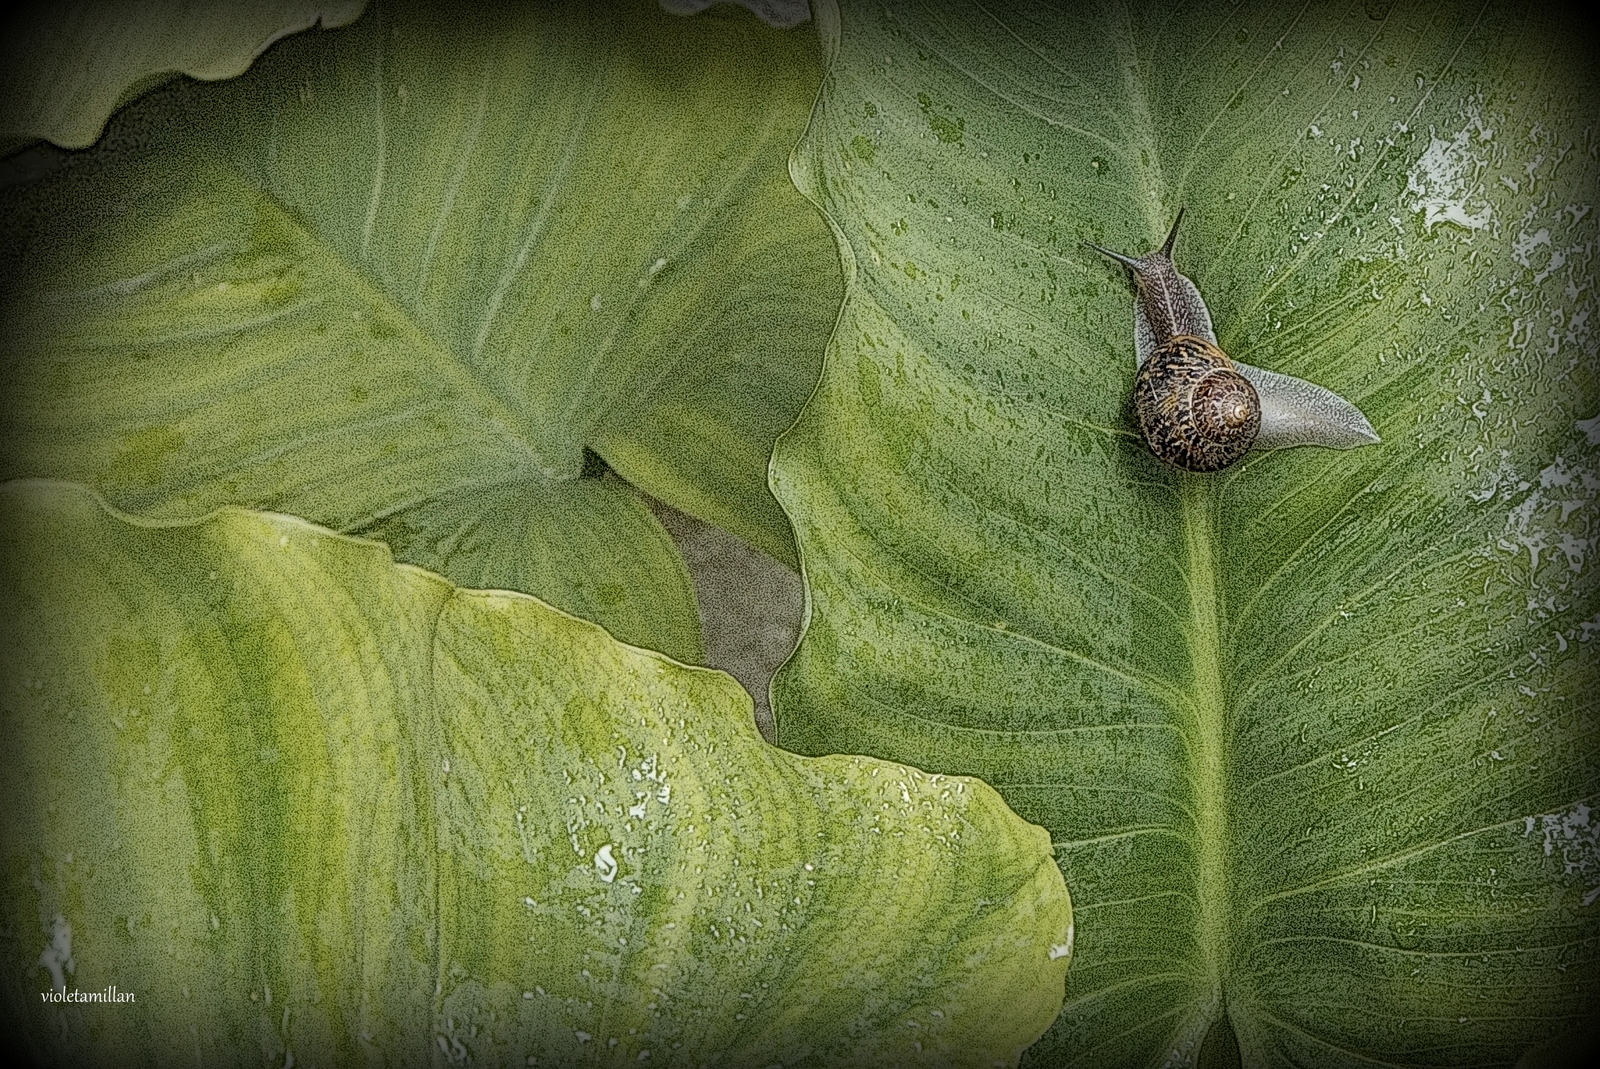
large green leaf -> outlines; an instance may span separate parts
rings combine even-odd
[[[0,37],[0,139],[15,142],[44,138],[64,147],[83,148],[97,140],[113,110],[145,89],[180,73],[207,80],[237,77],[273,40],[314,26],[337,27],[358,17],[366,0],[278,0],[241,3],[236,0],[128,0],[116,4],[80,0],[76,3],[14,5],[8,10]]]
[[[4,698],[0,713],[0,891],[6,1034],[53,1064],[473,1064],[978,1065],[1013,1062],[1059,1009],[1071,926],[1068,900],[1044,830],[1020,821],[988,786],[858,757],[797,758],[758,739],[746,695],[729,677],[621,645],[598,628],[522,595],[457,589],[436,575],[393,564],[387,549],[288,517],[232,509],[181,525],[120,517],[72,485],[23,481],[3,489]],[[63,991],[131,993],[132,1004],[63,1004],[39,996]]]
[[[1571,1031],[1600,993],[1600,825],[1594,560],[1597,533],[1596,85],[1591,58],[1558,14],[1522,6],[1145,6],[965,5],[929,0],[822,12],[837,57],[795,170],[840,230],[855,267],[821,387],[775,457],[774,484],[795,521],[811,597],[808,631],[776,689],[779,740],[804,752],[862,752],[986,778],[1024,815],[1049,827],[1079,908],[1079,952],[1061,1022],[1033,1053],[1038,1064],[1160,1066],[1236,1055],[1247,1065],[1504,1065],[1535,1040]],[[1186,476],[1150,457],[1125,410],[1135,367],[1127,274],[1077,243],[1084,238],[1139,254],[1159,244],[1180,205],[1189,209],[1176,260],[1207,296],[1223,348],[1247,362],[1328,385],[1361,405],[1385,440],[1363,450],[1259,452],[1218,476]]]
[[[355,27],[282,42],[235,82],[163,91],[130,109],[112,146],[9,198],[4,474],[72,478],[98,487],[121,507],[171,517],[231,502],[273,508],[389,539],[402,557],[471,584],[527,590],[685,660],[700,653],[693,595],[681,560],[643,502],[615,479],[581,479],[589,447],[637,486],[781,556],[791,555],[787,523],[765,484],[769,447],[812,388],[837,299],[838,260],[823,220],[789,184],[785,163],[821,76],[814,38],[770,29],[740,10],[679,19],[639,2],[623,8],[532,3],[502,10],[376,5]]]

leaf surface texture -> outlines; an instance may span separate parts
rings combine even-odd
[[[99,148],[7,197],[6,475],[63,477],[95,486],[123,509],[188,517],[225,502],[270,508],[389,540],[401,557],[472,585],[526,590],[603,623],[621,637],[693,661],[701,650],[693,595],[682,560],[640,497],[603,472],[596,456],[639,488],[791,560],[789,527],[765,484],[769,447],[811,390],[837,300],[838,260],[824,223],[790,184],[784,162],[821,78],[814,38],[771,29],[741,10],[682,19],[639,5],[546,5],[488,9],[378,4],[347,29],[284,41],[233,83],[171,86],[134,105]]]
[[[53,1064],[328,1063],[626,1064],[1013,1065],[1059,1009],[1071,909],[1044,830],[1018,819],[988,786],[859,757],[800,758],[760,741],[746,696],[731,678],[620,644],[597,627],[521,594],[459,589],[434,574],[393,563],[387,548],[288,517],[229,508],[195,523],[154,522],[115,514],[81,486],[23,481],[0,489],[5,655],[0,726],[0,870],[8,1034]],[[55,985],[82,992],[131,991],[131,1005],[69,1005],[39,999]]]
[[[846,4],[819,13],[835,59],[795,170],[841,233],[853,267],[819,392],[777,450],[773,483],[796,524],[811,603],[807,633],[775,687],[780,742],[803,752],[863,752],[993,782],[1021,814],[1050,828],[1079,913],[1079,950],[1063,1015],[1030,1064],[1118,1067],[1193,1064],[1207,1040],[1251,1066],[1508,1065],[1535,1041],[1570,1033],[1594,1008],[1600,904],[1594,565],[1600,400],[1595,377],[1596,85],[1588,58],[1554,10],[1506,5],[966,5],[934,3]],[[1180,206],[1188,209],[1175,260],[1205,296],[1223,349],[1239,360],[1323,384],[1359,404],[1385,441],[1353,452],[1306,449],[1254,454],[1217,476],[1187,476],[1150,457],[1127,411],[1134,370],[1130,281],[1081,240],[1136,254],[1158,247]]]

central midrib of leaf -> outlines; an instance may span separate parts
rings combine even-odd
[[[390,293],[364,265],[343,254],[335,242],[288,207],[274,190],[258,191],[258,211],[271,212],[274,225],[296,232],[300,243],[326,264],[329,276],[339,281],[362,306],[383,308],[391,322],[401,324],[417,352],[424,353],[435,371],[461,394],[462,401],[525,453],[526,470],[497,476],[494,483],[535,474],[547,480],[576,477],[576,463],[563,464],[560,459],[550,457],[531,431],[526,414],[495,390],[471,367],[466,357],[424,323],[413,305]],[[241,183],[248,182],[242,174],[229,175]]]
[[[1216,499],[1214,486],[1203,477],[1179,476],[1190,608],[1191,724],[1188,734],[1195,810],[1196,893],[1198,914],[1197,942],[1210,995],[1197,1010],[1193,1025],[1201,1030],[1221,1014],[1227,964],[1229,908],[1227,864],[1229,832],[1226,809],[1225,706],[1218,605]]]
[[[1217,502],[1214,482],[1210,478],[1179,473],[1190,620],[1187,636],[1190,659],[1188,746],[1193,793],[1195,830],[1197,939],[1204,984],[1199,1005],[1174,1037],[1174,1047],[1197,1051],[1210,1025],[1225,1012],[1229,912],[1228,835],[1225,748],[1226,707],[1219,620]],[[1129,165],[1134,174],[1144,169],[1148,183],[1140,202],[1150,235],[1163,235],[1169,230],[1175,212],[1168,211],[1160,192],[1166,185],[1150,102],[1149,73],[1134,48],[1131,23],[1126,34],[1116,37],[1119,65],[1128,94],[1127,131],[1130,140]]]

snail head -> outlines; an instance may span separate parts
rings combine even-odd
[[[1164,268],[1171,269],[1173,252],[1179,228],[1184,216],[1185,209],[1180,208],[1167,237],[1161,248],[1142,257],[1133,257],[1085,240],[1082,244],[1124,265],[1134,274],[1136,280],[1140,280]]]

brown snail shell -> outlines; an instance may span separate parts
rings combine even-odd
[[[1158,345],[1137,372],[1132,399],[1140,430],[1155,457],[1191,472],[1215,472],[1235,462],[1253,446],[1261,428],[1261,403],[1255,388],[1216,345],[1196,335],[1177,335]]]

